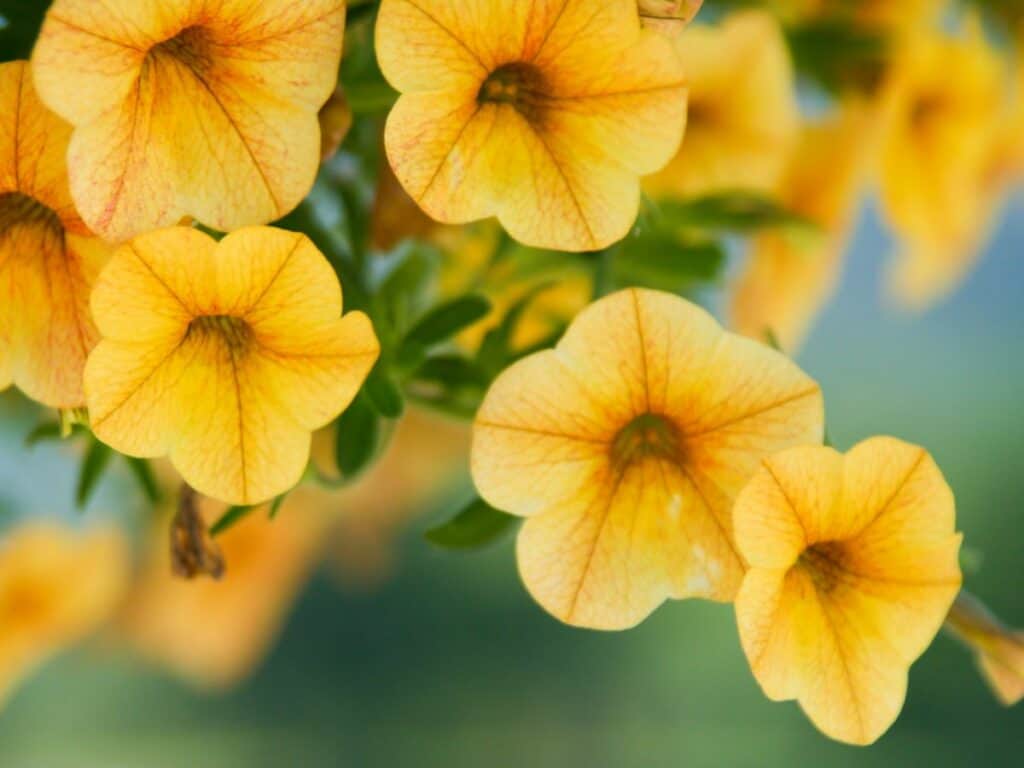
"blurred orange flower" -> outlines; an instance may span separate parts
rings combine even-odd
[[[827,447],[801,446],[769,458],[737,498],[733,514],[738,549],[750,566],[736,600],[735,610],[742,644],[754,674],[768,698],[778,701],[796,699],[815,725],[831,738],[854,744],[871,744],[895,721],[905,698],[908,667],[923,653],[939,629],[962,583],[958,559],[961,536],[955,533],[953,494],[927,451],[891,438],[874,438],[860,443],[844,456]]]
[[[969,18],[961,34],[917,32],[901,49],[883,92],[885,124],[881,147],[880,189],[883,213],[901,242],[901,253],[890,276],[892,289],[900,300],[911,306],[924,307],[949,293],[975,263],[988,236],[997,206],[1007,188],[996,183],[993,165],[1004,138],[1001,129],[1007,117],[1005,67],[997,52],[987,41],[977,19]]]
[[[286,498],[274,520],[269,520],[266,507],[257,508],[216,538],[227,567],[220,581],[208,578],[185,580],[172,574],[166,525],[156,525],[149,555],[118,622],[118,630],[140,655],[164,665],[200,688],[225,688],[242,680],[264,658],[281,628],[295,598],[316,565],[326,521],[314,499],[316,491],[301,487]],[[209,499],[200,499],[200,512],[209,525],[227,510],[226,506]]]
[[[39,102],[26,62],[0,63],[0,391],[13,383],[31,398],[51,407],[70,408],[83,405],[82,372],[85,360],[97,337],[89,312],[89,295],[96,276],[109,255],[107,248],[89,232],[74,209],[69,193],[65,160],[71,129]]]
[[[772,15],[757,10],[730,14],[721,25],[695,25],[682,34],[675,43],[688,75],[689,99],[686,134],[677,155],[660,172],[643,182],[649,194],[683,197],[736,188],[770,191],[778,182],[799,131],[799,117],[793,68],[782,28]]]
[[[847,244],[865,186],[869,164],[873,156],[874,114],[860,105],[846,105],[838,114],[809,122],[803,129],[776,196],[786,209],[805,217],[819,231],[767,230],[752,238],[746,264],[733,290],[730,313],[734,327],[744,335],[763,340],[770,330],[784,350],[792,352],[800,347],[816,315],[833,295],[840,279]]]
[[[228,3],[212,0],[160,2],[133,0],[55,0],[48,12],[32,57],[36,85],[44,102],[75,127],[68,156],[72,195],[83,218],[96,233],[113,242],[174,223],[188,215],[222,231],[275,220],[295,207],[312,186],[319,162],[320,134],[316,113],[335,89],[345,18],[345,0],[267,0],[257,3]]]
[[[96,630],[111,615],[127,586],[129,562],[127,547],[119,534],[112,530],[96,531],[82,535],[54,523],[24,523],[7,533],[0,547],[0,701],[8,697],[18,682],[49,657]]]
[[[502,0],[467,7],[440,0],[383,0],[377,23],[377,54],[385,77],[403,94],[389,116],[385,138],[388,157],[401,184],[426,212],[438,221],[459,224],[495,215],[514,238],[530,245],[573,251],[601,249],[626,235],[636,218],[639,204],[639,176],[659,169],[679,146],[685,119],[685,88],[682,67],[669,42],[652,31],[641,31],[635,0],[569,0],[561,3]]]
[[[474,422],[471,468],[479,493],[495,507],[528,518],[519,536],[517,551],[520,573],[529,591],[544,608],[566,623],[601,629],[625,628],[637,624],[667,598],[698,596],[731,601],[743,575],[743,564],[733,545],[730,506],[763,457],[789,446],[822,441],[823,403],[819,386],[785,357],[765,346],[722,331],[710,315],[686,301],[666,293],[631,288],[593,303],[576,318],[556,348],[531,355],[508,368],[493,384]]]
[[[268,500],[297,483],[308,461],[311,432],[329,422],[350,403],[379,354],[378,343],[366,314],[353,312],[342,317],[342,296],[337,277],[325,258],[305,236],[266,227],[241,229],[218,242],[194,229],[177,227],[140,236],[119,248],[97,282],[91,305],[102,339],[86,363],[85,386],[92,427],[97,437],[127,455],[153,457],[167,454],[188,483],[202,493],[230,503],[247,504]]]

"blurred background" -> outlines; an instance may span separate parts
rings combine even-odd
[[[693,600],[667,603],[637,629],[618,634],[565,628],[533,604],[517,578],[511,535],[479,552],[447,552],[431,546],[422,535],[470,498],[464,426],[413,410],[396,432],[390,454],[356,487],[341,494],[312,490],[291,495],[272,525],[254,514],[223,537],[229,576],[218,586],[171,581],[166,554],[168,500],[153,511],[125,463],[115,458],[84,511],[74,503],[83,457],[80,443],[25,439],[51,417],[11,389],[0,395],[0,526],[32,518],[84,529],[109,521],[131,534],[138,577],[122,605],[87,642],[60,654],[23,679],[0,710],[0,766],[7,768],[346,766],[661,766],[784,766],[823,763],[833,766],[1018,766],[1024,762],[1024,710],[1001,708],[976,671],[970,653],[944,633],[912,668],[907,705],[894,727],[871,749],[844,747],[821,736],[792,703],[770,703],[757,688],[738,643],[731,606]],[[796,359],[825,389],[830,439],[841,451],[871,435],[892,434],[931,450],[958,497],[958,525],[965,535],[965,585],[1012,625],[1024,625],[1021,577],[1024,570],[1024,411],[1021,406],[1024,322],[1024,198],[1011,199],[980,259],[953,293],[924,310],[902,310],[882,287],[895,244],[873,197],[858,214],[838,291],[808,333]],[[714,285],[697,293],[725,319],[727,300]],[[720,287],[744,269],[745,257],[733,247]],[[0,6],[11,19],[31,5],[36,18],[46,4],[14,1]],[[10,46],[0,59],[26,52]],[[174,483],[157,467],[166,488]]]

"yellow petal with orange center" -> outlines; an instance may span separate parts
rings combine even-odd
[[[601,248],[625,236],[636,217],[639,203],[639,176],[659,169],[679,145],[685,117],[685,91],[681,64],[667,41],[640,28],[634,0],[553,0],[527,4],[510,0],[455,5],[441,0],[383,0],[377,24],[377,53],[384,75],[403,94],[389,116],[385,136],[388,157],[402,186],[433,219],[459,224],[495,215],[514,238],[530,245],[576,251]]]
[[[96,276],[109,255],[107,248],[85,228],[71,202],[65,160],[71,129],[38,100],[26,61],[0,64],[0,390],[13,383],[35,400],[54,407],[72,408],[83,404],[82,371],[87,354],[97,339],[88,306],[89,294]]]
[[[139,233],[176,223],[187,214],[221,231],[271,221],[290,211],[310,191],[319,162],[321,136],[316,114],[335,89],[345,16],[344,0],[244,2],[185,2],[57,0],[49,10],[33,55],[34,76],[44,102],[75,126],[68,157],[73,197],[88,226],[109,240],[121,241]]]
[[[799,119],[794,72],[781,26],[773,16],[764,12],[748,11],[731,14],[718,26],[694,25],[675,40],[675,47],[683,61],[688,78],[689,100],[686,134],[677,154],[659,173],[644,181],[644,189],[652,195],[686,197],[736,188],[772,191],[783,173],[788,155],[798,137]]]
[[[566,623],[605,629],[624,628],[638,623],[667,598],[698,596],[730,601],[742,578],[743,564],[734,547],[730,511],[733,499],[763,458],[785,447],[820,440],[823,429],[822,399],[818,386],[789,360],[765,346],[725,333],[707,313],[683,299],[655,291],[630,289],[602,299],[581,312],[555,349],[534,354],[511,366],[492,385],[474,423],[471,467],[478,490],[495,507],[529,518],[521,531],[517,551],[520,570],[528,590],[543,607]]]
[[[815,446],[796,447],[768,459],[736,500],[734,519],[738,549],[750,566],[736,600],[736,613],[742,644],[754,674],[767,696],[775,700],[796,699],[817,727],[832,738],[859,745],[873,742],[895,721],[905,698],[908,667],[920,656],[937,633],[961,584],[958,555],[961,536],[955,533],[953,495],[932,458],[922,449],[891,438],[874,438],[861,443],[844,456],[830,448]]]
[[[329,263],[305,236],[265,227],[241,229],[218,243],[194,229],[178,227],[143,235],[122,246],[101,275],[93,295],[93,311],[102,339],[87,363],[85,381],[92,426],[98,438],[127,454],[152,457],[168,454],[187,482],[202,493],[232,503],[255,503],[277,495],[296,484],[308,460],[311,432],[333,419],[352,400],[380,351],[368,317],[359,311],[342,316],[341,288]]]
[[[8,531],[0,545],[0,637],[0,700],[6,698],[17,683],[48,657],[88,635],[110,616],[127,586],[129,554],[123,538],[114,531],[96,531],[83,536],[51,523],[30,523]]]

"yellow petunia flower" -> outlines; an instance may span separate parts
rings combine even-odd
[[[111,615],[127,586],[128,570],[128,551],[120,535],[113,531],[96,531],[84,536],[52,523],[25,523],[7,533],[0,546],[0,701],[6,699],[19,682],[52,655],[70,646],[95,630]]]
[[[296,597],[316,565],[327,521],[306,508],[312,491],[302,487],[287,497],[273,520],[269,520],[266,508],[256,509],[216,538],[227,567],[220,580],[205,578],[186,580],[172,574],[166,524],[156,526],[149,557],[120,617],[117,631],[141,656],[165,666],[198,687],[218,689],[235,685],[250,673],[266,655],[279,632]],[[209,525],[225,512],[226,506],[207,499],[200,499],[200,512]]]
[[[36,85],[44,102],[75,127],[68,156],[72,196],[87,225],[108,240],[121,241],[143,232],[174,224],[188,215],[220,231],[271,221],[290,211],[310,191],[318,167],[321,144],[317,113],[335,89],[345,18],[345,0],[264,0],[258,3],[200,0],[55,0],[47,13],[32,59]]]
[[[793,68],[781,27],[774,17],[764,12],[749,11],[732,14],[719,26],[693,25],[675,41],[689,79],[689,103],[686,133],[679,152],[663,170],[644,182],[645,191],[656,196],[688,197],[715,191],[738,188],[769,191],[777,185],[799,130],[799,117]]]
[[[823,440],[823,402],[819,386],[788,359],[764,345],[724,332],[709,314],[679,297],[654,291],[629,288],[594,303],[576,318],[556,348],[526,357],[501,374],[490,389],[474,423],[471,468],[478,491],[493,506],[527,518],[517,543],[519,570],[528,590],[544,608],[566,623],[600,629],[620,629],[637,624],[667,598],[706,597],[717,600],[732,600],[743,575],[743,563],[733,544],[730,512],[733,500],[763,458],[785,447]]]
[[[151,458],[167,454],[188,483],[202,493],[230,503],[254,504],[282,493],[297,483],[308,461],[311,432],[329,422],[350,403],[376,359],[380,349],[367,315],[354,311],[342,317],[342,293],[335,274],[325,258],[304,235],[264,227],[241,229],[218,242],[196,230],[179,226],[141,236],[120,247],[97,281],[91,305],[102,339],[87,361],[84,384],[95,436],[126,454]]]
[[[901,253],[890,276],[891,288],[900,300],[911,306],[926,306],[950,292],[975,262],[988,235],[1002,189],[991,186],[993,154],[1002,141],[1001,127],[1006,117],[1006,83],[1003,63],[976,21],[970,21],[964,33],[954,37],[941,33],[920,33],[908,41],[893,66],[883,94],[885,125],[881,146],[880,189],[883,214],[901,242]]]
[[[382,0],[377,26],[377,56],[386,79],[403,94],[388,117],[385,139],[388,157],[401,184],[430,216],[441,222],[463,223],[495,215],[513,237],[529,245],[571,251],[601,249],[626,235],[636,218],[640,198],[639,176],[659,169],[678,148],[685,120],[685,87],[682,67],[668,40],[640,27],[635,0],[568,0],[525,3],[518,0],[495,0],[467,5],[446,0]]]
[[[844,456],[829,447],[802,446],[768,458],[735,502],[734,521],[738,549],[750,566],[737,597],[735,607],[741,641],[754,674],[767,696],[776,701],[796,699],[815,725],[829,737],[853,744],[871,744],[894,723],[905,698],[908,667],[923,653],[939,629],[962,583],[958,559],[961,536],[955,533],[953,494],[927,451],[891,438],[874,438],[860,443]]]
[[[763,340],[770,330],[787,352],[799,349],[815,317],[835,292],[841,275],[844,257],[872,155],[873,114],[854,104],[834,115],[807,123],[801,133],[798,149],[793,153],[776,197],[787,209],[805,217],[818,231],[767,230],[752,238],[746,264],[732,292],[730,313],[733,326],[744,335]]]
[[[107,248],[84,226],[70,199],[65,159],[71,129],[39,102],[26,62],[0,63],[0,391],[14,383],[31,398],[51,407],[70,408],[83,405],[82,369],[97,334],[89,313],[89,294],[97,274],[109,256]]]

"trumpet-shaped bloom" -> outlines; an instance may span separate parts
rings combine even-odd
[[[1012,706],[1024,698],[1024,631],[1008,628],[989,612],[987,608],[968,593],[961,591],[947,618],[946,625],[971,648],[975,654],[978,666],[985,680],[1003,705]]]
[[[179,226],[141,236],[120,247],[98,279],[92,300],[93,313],[102,338],[86,363],[85,386],[92,427],[99,439],[132,456],[154,457],[167,454],[188,483],[202,493],[235,504],[257,503],[282,493],[298,481],[307,463],[312,431],[328,423],[350,403],[376,359],[380,348],[367,316],[357,311],[342,317],[342,294],[336,275],[322,254],[302,235],[261,226],[239,230],[218,242],[196,230]]]
[[[308,490],[302,488],[287,497],[274,520],[268,519],[267,508],[257,508],[216,538],[227,566],[222,579],[183,580],[172,573],[165,525],[157,526],[148,561],[123,610],[117,629],[140,655],[165,666],[200,688],[224,688],[239,682],[261,661],[271,647],[296,596],[316,564],[326,521],[307,509]],[[225,511],[225,505],[202,498],[199,510],[209,524]]]
[[[641,29],[635,0],[495,0],[483,3],[453,3],[446,0],[383,0],[377,24],[377,54],[384,75],[402,95],[389,116],[385,138],[388,158],[403,187],[433,219],[459,224],[495,215],[514,238],[530,245],[576,251],[598,249],[624,237],[636,218],[640,197],[639,176],[658,170],[678,148],[685,121],[685,88],[682,66],[670,43],[655,32]]]
[[[743,576],[743,563],[732,541],[731,502],[764,457],[784,448],[823,439],[823,403],[819,387],[791,361],[768,347],[723,331],[709,314],[679,297],[656,291],[629,289],[593,303],[576,318],[557,347],[522,359],[500,375],[489,391],[474,423],[471,464],[474,481],[482,496],[495,507],[528,518],[519,535],[517,551],[520,573],[529,591],[544,608],[566,623],[602,629],[626,628],[641,621],[665,599],[694,596],[732,600]]]
[[[774,700],[796,699],[815,725],[831,738],[860,745],[873,742],[895,721],[905,698],[908,667],[923,653],[939,629],[962,583],[957,557],[961,538],[955,531],[953,494],[927,451],[891,438],[874,438],[859,444],[844,456],[825,446],[802,446],[768,458],[735,502],[734,521],[738,549],[750,566],[735,602],[740,638],[754,674],[767,696]]]
[[[858,106],[850,106],[837,115],[806,125],[776,195],[786,208],[805,217],[818,231],[768,230],[752,239],[746,267],[735,286],[731,302],[732,324],[738,331],[753,338],[763,339],[770,330],[785,350],[794,350],[800,346],[817,314],[835,292],[841,274],[847,242],[864,185],[873,143],[871,139],[873,115]]]
[[[800,126],[793,69],[781,27],[774,17],[764,12],[751,11],[732,14],[720,26],[695,25],[687,29],[674,43],[684,63],[690,86],[686,134],[677,155],[660,172],[643,182],[649,194],[684,197],[731,188],[771,191],[779,181]]]
[[[107,248],[84,225],[71,202],[65,160],[71,129],[39,102],[26,61],[0,64],[0,391],[13,383],[30,397],[49,406],[67,408],[83,405],[82,371],[87,355],[96,340],[96,331],[89,314],[89,294],[96,277],[109,255]]]
[[[8,533],[0,546],[0,667],[0,700],[6,698],[19,681],[50,656],[73,644],[96,629],[111,615],[127,586],[128,568],[128,551],[121,537],[112,531],[96,532],[83,536],[53,524],[24,524]]]
[[[213,0],[55,0],[48,12],[33,55],[33,71],[41,99],[75,127],[68,156],[72,197],[86,224],[106,239],[119,242],[137,234],[177,223],[188,214],[219,231],[275,220],[292,209],[311,189],[319,162],[320,134],[316,113],[335,89],[345,18],[345,0],[266,0],[256,3]]]
[[[1006,116],[1004,69],[997,53],[986,41],[979,24],[970,22],[965,33],[957,37],[920,33],[908,41],[896,62],[884,93],[885,125],[881,148],[881,196],[884,215],[903,246],[891,276],[891,286],[896,296],[909,305],[925,306],[951,291],[975,262],[988,235],[997,203],[1005,187],[993,186],[993,156],[1004,140],[1000,129]]]

